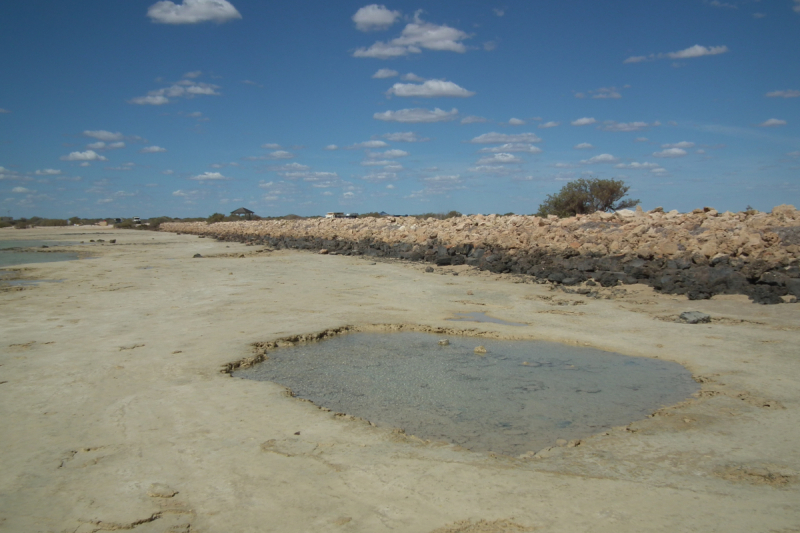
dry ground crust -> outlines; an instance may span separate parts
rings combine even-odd
[[[551,292],[546,287],[459,267],[423,273],[424,266],[294,252],[257,252],[245,246],[182,235],[94,228],[0,230],[0,238],[86,241],[71,249],[94,258],[14,267],[23,279],[64,280],[0,293],[0,421],[0,531],[205,531],[401,531],[405,532],[574,531],[797,531],[800,497],[798,315],[797,305],[756,306],[739,296],[692,302],[634,285],[604,301]],[[234,379],[219,370],[269,351],[271,345],[349,326],[453,330],[452,314],[478,311],[525,327],[476,323],[471,334],[546,339],[683,363],[703,386],[697,398],[571,446],[555,446],[513,458],[474,453],[442,443],[430,443],[289,397],[280,385]],[[711,314],[710,324],[686,325],[674,320],[687,309]]]

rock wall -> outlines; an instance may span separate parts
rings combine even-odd
[[[329,253],[386,257],[434,263],[441,266],[465,264],[498,273],[514,273],[532,276],[541,281],[566,285],[599,284],[607,286],[642,282],[669,294],[685,294],[691,299],[706,299],[718,294],[745,294],[758,303],[767,304],[796,301],[800,294],[800,213],[791,205],[781,205],[768,212],[719,213],[711,208],[697,209],[690,213],[664,212],[659,208],[649,212],[625,210],[559,219],[555,217],[479,215],[465,216],[444,220],[398,217],[347,219],[311,219],[226,222],[161,223],[162,231],[212,236],[218,239]]]

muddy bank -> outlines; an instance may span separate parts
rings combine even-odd
[[[800,295],[800,213],[791,205],[781,205],[768,212],[719,213],[709,207],[688,213],[630,210],[560,219],[554,217],[475,215],[442,220],[407,217],[226,222],[207,225],[203,222],[161,224],[164,231],[210,236],[220,240],[346,255],[361,255],[427,262],[441,266],[465,264],[496,273],[512,273],[530,276],[539,281],[564,285],[589,294],[593,285],[608,287],[623,284],[644,283],[666,294],[684,294],[693,301],[723,294],[743,294],[759,304],[795,303]]]

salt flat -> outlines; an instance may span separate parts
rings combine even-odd
[[[85,241],[69,249],[93,258],[16,267],[23,278],[64,280],[0,291],[0,421],[0,531],[86,532],[122,529],[140,532],[182,531],[403,531],[637,531],[795,531],[800,521],[800,404],[800,308],[795,304],[756,306],[740,295],[693,301],[632,285],[612,299],[592,299],[458,266],[425,273],[422,263],[375,262],[361,258],[264,249],[176,234],[81,227],[0,231],[0,239],[41,239]],[[555,446],[513,458],[474,453],[441,443],[431,443],[327,411],[287,395],[281,385],[234,379],[220,370],[227,364],[254,356],[252,344],[352,325],[366,327],[377,324],[412,325],[424,328],[477,329],[494,336],[559,341],[683,363],[703,386],[698,397],[645,419],[582,441],[578,446]],[[525,327],[448,321],[455,313],[481,312]],[[712,323],[691,325],[675,321],[687,309],[710,314]]]

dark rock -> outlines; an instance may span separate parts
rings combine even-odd
[[[786,287],[788,294],[792,295],[796,297],[800,298],[800,278],[790,278],[786,280]]]
[[[708,323],[711,321],[710,315],[703,313],[695,311],[682,312],[679,318],[684,322],[689,324]]]
[[[445,257],[438,257],[435,262],[437,266],[442,266],[451,265],[452,261],[452,258],[448,256],[443,256]]]
[[[428,273],[434,272],[434,268],[430,266],[429,266],[425,268],[425,272]]]
[[[204,257],[200,254],[198,253],[194,255],[193,258],[202,258]]]

